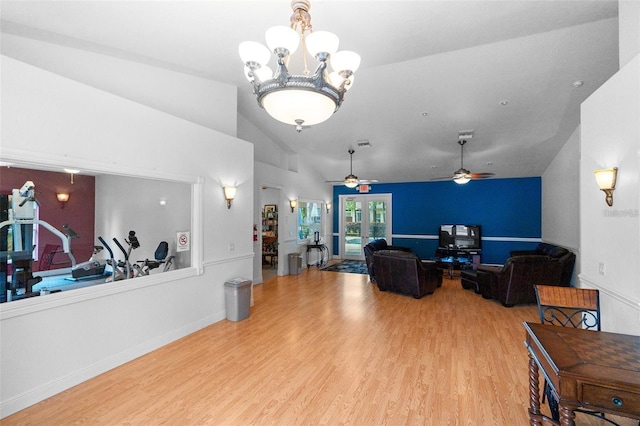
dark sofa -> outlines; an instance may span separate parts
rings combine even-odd
[[[379,250],[373,253],[373,268],[375,273],[376,281],[375,282],[380,291],[390,291],[413,296],[418,299],[428,294],[432,294],[442,283],[442,270],[437,267],[436,263],[431,261],[423,262],[415,254],[411,252],[392,250]]]
[[[389,245],[385,239],[376,239],[369,242],[363,249],[364,253],[369,276],[371,282],[375,282],[375,274],[373,266],[373,254],[380,250],[391,250],[407,252],[411,252],[411,249],[406,247],[393,246]]]
[[[546,243],[539,243],[535,250],[527,251],[511,251],[510,256],[535,255],[544,256],[556,260],[562,264],[562,272],[560,284],[562,286],[568,287],[570,284],[575,264],[576,255],[566,248]]]
[[[569,287],[575,263],[575,254],[564,248],[541,242],[534,251],[511,251],[511,256],[502,267],[479,265],[477,273],[479,286],[483,297],[497,299],[507,308],[517,304],[536,303],[535,284]]]

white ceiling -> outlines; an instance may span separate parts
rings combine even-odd
[[[297,133],[294,128],[273,120],[257,104],[237,53],[237,45],[244,40],[264,41],[264,31],[272,25],[287,25],[291,11],[288,1],[1,1],[3,31],[162,67],[238,86],[238,112],[284,149],[313,164],[330,180],[342,179],[349,171],[348,148],[355,148],[353,171],[362,179],[377,179],[383,182],[422,181],[451,174],[461,166],[457,131],[474,129],[475,137],[466,145],[464,167],[474,172],[493,172],[498,177],[540,176],[578,125],[580,103],[618,70],[618,47],[617,0],[521,1],[474,0],[458,1],[361,1],[313,0],[311,12],[314,29],[332,31],[340,37],[340,49],[357,51],[362,57],[361,66],[340,110],[328,121]],[[358,149],[357,142],[368,139],[372,148]],[[584,86],[575,89],[573,81],[584,80]]]

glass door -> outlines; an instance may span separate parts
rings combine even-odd
[[[387,194],[380,195],[369,195],[341,196],[341,252],[341,257],[345,259],[364,260],[363,248],[372,239],[385,238],[391,245],[391,195]]]

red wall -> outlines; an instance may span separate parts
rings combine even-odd
[[[93,251],[94,242],[95,204],[95,180],[94,176],[74,175],[72,185],[70,174],[62,173],[41,171],[11,167],[0,167],[0,194],[9,196],[14,188],[19,189],[27,181],[32,180],[35,185],[35,198],[40,204],[40,219],[48,223],[64,233],[63,225],[68,224],[80,237],[71,240],[71,250],[78,263],[88,260]],[[40,227],[39,242],[37,249],[40,256],[46,244],[56,244],[62,246],[60,239],[45,228]],[[57,192],[65,192],[70,194],[69,200],[62,209],[56,197]],[[55,258],[55,263],[69,258],[64,254],[58,254]],[[40,270],[38,262],[34,262],[33,271]],[[58,267],[71,266],[67,263]]]

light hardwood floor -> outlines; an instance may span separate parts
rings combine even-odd
[[[363,275],[320,271],[312,267],[299,275],[274,278],[254,288],[254,304],[248,319],[237,322],[224,320],[46,400],[0,421],[4,425],[122,424],[139,425],[169,424],[174,425],[245,425],[262,424],[297,425],[528,425],[528,373],[522,321],[538,321],[535,305],[507,308],[460,287],[459,279],[447,280],[434,294],[418,299],[380,291]],[[602,424],[581,416],[578,424]]]

